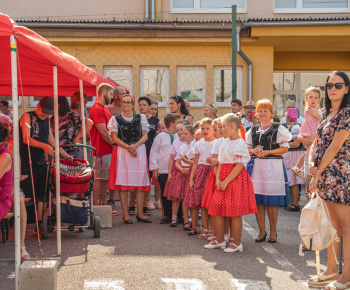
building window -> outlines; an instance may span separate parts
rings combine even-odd
[[[128,89],[130,94],[132,94],[132,67],[130,66],[104,66],[104,76],[111,79],[119,84],[124,87]]]
[[[237,13],[247,13],[246,4],[246,0],[215,0],[217,1],[209,0],[171,0],[171,12],[174,13],[232,13],[232,5],[237,5]]]
[[[191,107],[203,107],[206,103],[206,71],[205,67],[178,67],[177,74],[177,95],[181,96],[182,98],[187,100],[191,103]]]
[[[0,101],[3,100],[4,100],[8,101],[9,105],[9,107],[12,107],[12,96],[0,96]],[[22,106],[21,101],[21,96],[18,96],[18,104],[20,108]]]
[[[145,95],[150,97],[158,101],[158,107],[166,107],[168,103],[169,97],[169,67],[152,67],[148,66],[146,67],[141,67],[140,74],[140,96]]]
[[[214,74],[213,97],[213,103],[219,107],[231,107],[232,93],[232,71],[231,67],[214,67]],[[237,70],[237,98],[242,101],[243,93],[242,89],[243,85],[243,67],[238,65]]]
[[[350,12],[349,0],[326,0],[328,1],[322,0],[274,0],[274,12],[277,13],[339,13]]]

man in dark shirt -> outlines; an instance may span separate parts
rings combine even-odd
[[[21,175],[26,175],[29,177],[23,180],[22,179],[20,186],[22,190],[27,198],[33,198],[33,188],[31,174],[30,161],[32,165],[33,180],[36,201],[37,203],[37,209],[39,225],[40,227],[42,220],[44,199],[48,199],[45,195],[47,172],[46,154],[52,156],[54,153],[53,148],[55,145],[55,141],[51,131],[49,117],[54,114],[53,103],[53,99],[49,97],[43,97],[38,104],[35,111],[24,113],[20,120],[20,134],[19,138],[21,166]],[[73,158],[62,149],[60,149],[60,154],[65,158]],[[30,156],[28,149],[28,143],[30,150]]]

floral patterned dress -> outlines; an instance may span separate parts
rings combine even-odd
[[[321,179],[317,187],[317,191],[324,200],[327,201],[346,205],[350,205],[350,134],[345,141],[337,154],[322,174]],[[316,154],[317,162],[322,159],[326,151],[333,141],[334,135],[337,131],[344,130],[350,131],[350,105],[338,111],[340,112],[330,120],[327,125],[326,117],[321,121],[317,129],[317,143]]]

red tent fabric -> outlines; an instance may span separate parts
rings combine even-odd
[[[114,85],[111,81],[82,64],[75,58],[63,52],[39,35],[25,27],[19,26],[11,19],[6,15],[0,13],[0,96],[12,96],[11,80],[10,36],[13,35],[16,37],[18,52],[18,94],[24,96],[53,96],[53,65],[56,65],[58,69],[58,95],[71,96],[75,91],[79,91],[79,79],[83,80],[84,92],[89,96],[96,96],[96,86],[102,83],[108,83]]]

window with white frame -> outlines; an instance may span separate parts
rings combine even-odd
[[[350,7],[349,2],[350,0],[274,0],[274,12],[277,13],[339,13],[350,12]]]
[[[0,96],[0,101],[2,100],[6,100],[8,102],[8,106],[11,107],[12,107],[12,96]],[[21,100],[21,96],[18,96],[18,106],[21,107],[22,105]]]
[[[177,72],[177,95],[181,96],[183,99],[187,100],[191,103],[191,107],[203,107],[206,103],[206,71],[205,67],[178,67]]]
[[[232,5],[237,5],[237,13],[247,13],[247,0],[189,0],[171,0],[171,12],[176,13],[232,13]]]
[[[168,105],[169,95],[169,68],[165,66],[145,66],[140,68],[140,96],[145,95],[150,97],[158,101],[158,107],[165,107]]]
[[[132,67],[130,66],[104,66],[104,76],[109,78],[128,89],[130,94],[132,94]]]
[[[213,80],[214,78],[213,91],[213,103],[219,107],[231,107],[232,93],[232,67],[224,66],[226,67],[214,67],[214,75]],[[243,67],[238,65],[236,69],[237,89],[237,98],[242,101],[243,93],[242,86],[243,88]]]

